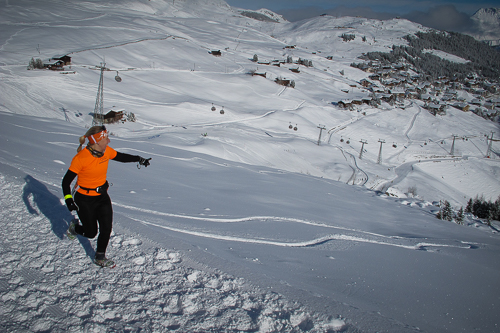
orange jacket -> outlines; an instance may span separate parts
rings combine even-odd
[[[113,159],[117,156],[117,152],[112,148],[108,146],[105,151],[103,156],[99,158],[93,156],[88,149],[83,149],[75,155],[68,170],[78,174],[77,185],[87,188],[93,189],[105,184],[107,177],[107,172],[109,160]],[[96,196],[100,194],[95,191],[89,191],[79,188],[77,192],[90,196]]]

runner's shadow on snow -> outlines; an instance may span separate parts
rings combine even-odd
[[[39,215],[39,212],[49,219],[54,234],[61,240],[64,238],[70,222],[73,218],[73,217],[66,207],[62,205],[59,198],[51,193],[44,184],[27,174],[24,179],[26,183],[23,190],[23,200],[30,214],[35,215]],[[83,237],[78,237],[79,240],[87,255],[92,258],[95,256],[95,252],[89,240]],[[37,210],[34,206],[35,206],[39,209]]]

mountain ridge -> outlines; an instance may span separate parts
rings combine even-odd
[[[474,22],[475,26],[472,31],[464,32],[469,35],[480,41],[483,41],[487,43],[491,46],[500,46],[500,8],[482,8],[475,12],[471,17],[471,20]]]

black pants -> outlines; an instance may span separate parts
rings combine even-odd
[[[79,206],[78,215],[82,224],[82,225],[75,228],[76,233],[88,238],[95,238],[99,230],[99,235],[97,241],[97,247],[96,252],[104,254],[108,245],[112,229],[113,213],[111,200],[107,192],[105,192],[97,196],[88,196],[77,192],[74,197],[75,203]]]

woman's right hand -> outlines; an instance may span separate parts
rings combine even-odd
[[[72,197],[65,199],[66,205],[70,212],[73,211],[78,210],[78,207],[74,201]]]

